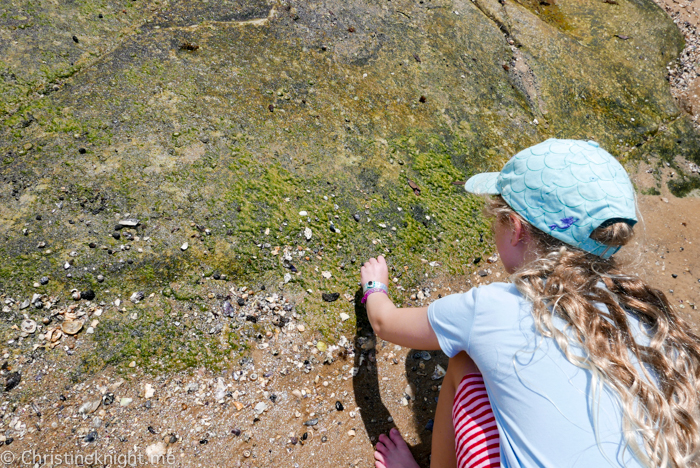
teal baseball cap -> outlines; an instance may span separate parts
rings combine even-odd
[[[607,259],[618,251],[620,247],[610,247],[591,239],[590,234],[598,227],[608,222],[624,221],[633,226],[637,221],[634,189],[625,170],[615,158],[593,141],[549,139],[518,153],[509,160],[500,172],[482,173],[472,177],[465,183],[465,189],[471,193],[483,195],[501,195],[507,204],[536,228],[568,244]]]

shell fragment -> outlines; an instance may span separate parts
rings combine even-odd
[[[70,335],[74,335],[78,333],[82,328],[84,323],[79,320],[65,320],[61,325],[61,329],[65,334]]]

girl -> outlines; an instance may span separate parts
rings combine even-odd
[[[636,219],[633,187],[621,165],[594,142],[550,139],[516,154],[499,173],[483,173],[470,178],[465,187],[470,193],[491,195],[485,210],[492,217],[495,243],[506,270],[511,274],[510,283],[495,283],[445,297],[424,308],[396,308],[385,293],[389,275],[383,256],[370,260],[360,269],[368,314],[376,335],[403,346],[429,350],[441,349],[451,358],[436,410],[431,466],[439,468],[460,466],[551,467],[688,467],[700,465],[700,342],[673,309],[662,292],[621,271],[612,254],[631,240]],[[379,441],[375,455],[377,468],[418,467],[396,429]],[[497,425],[498,439],[493,435],[493,424]]]

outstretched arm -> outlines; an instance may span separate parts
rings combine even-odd
[[[383,339],[402,346],[416,349],[429,350],[436,350],[440,349],[438,340],[428,320],[427,307],[417,308],[397,308],[389,298],[384,293],[373,293],[367,298],[366,305],[368,317],[376,335]],[[372,258],[361,267],[361,278],[362,284],[372,280],[388,284],[388,269],[384,257],[380,255],[376,259]]]

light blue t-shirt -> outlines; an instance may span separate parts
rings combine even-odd
[[[513,284],[494,283],[472,289],[466,293],[449,295],[432,303],[428,310],[429,320],[443,350],[450,358],[463,350],[472,358],[482,373],[496,420],[500,436],[502,466],[510,468],[521,467],[619,467],[636,468],[641,466],[625,443],[622,433],[622,411],[619,399],[606,385],[598,385],[600,397],[594,400],[591,395],[592,372],[571,364],[552,338],[543,338],[536,330],[532,313],[532,303],[524,298]],[[633,317],[629,318],[638,342],[648,341],[648,336],[640,331],[639,322]],[[563,328],[564,321],[555,317],[554,323],[559,329]],[[575,353],[581,357],[582,349],[576,348]]]

